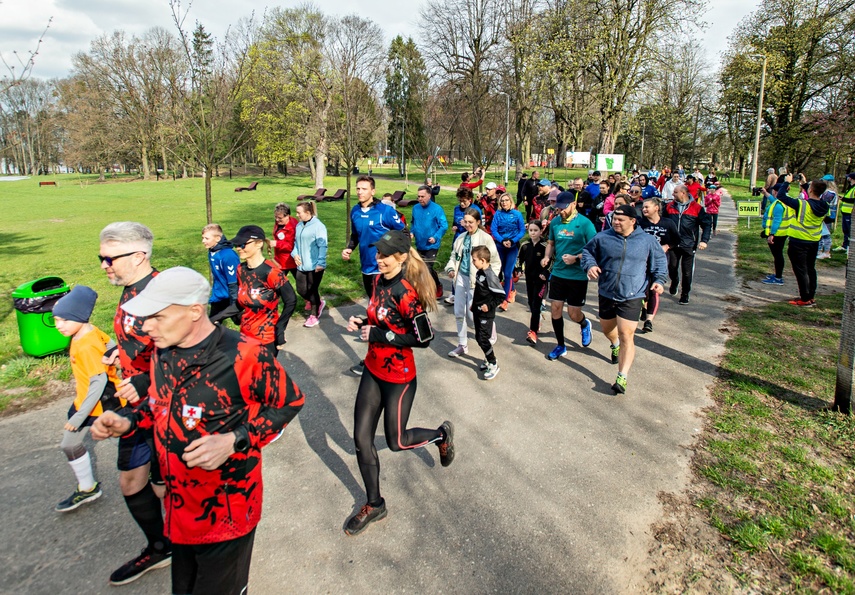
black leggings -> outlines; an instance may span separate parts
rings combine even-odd
[[[680,281],[680,273],[682,273],[681,296],[689,296],[692,284],[695,255],[694,251],[689,251],[678,247],[670,249],[667,253],[669,276],[674,285]]]
[[[526,276],[528,304],[531,313],[530,318],[530,330],[535,333],[539,332],[541,320],[541,310],[544,296],[546,295],[547,283],[536,276],[530,279]]]
[[[381,414],[385,408],[384,428],[387,445],[394,452],[421,447],[440,440],[442,436],[440,429],[413,428],[406,429],[417,386],[416,377],[408,383],[394,383],[381,380],[365,368],[363,372],[357,394],[354,415],[354,438],[358,463],[366,490],[368,505],[379,506],[382,502],[379,485],[379,459],[374,443],[374,439]]]
[[[311,304],[311,314],[317,316],[320,303],[319,287],[324,274],[324,270],[318,271],[309,271],[305,272],[297,270],[295,274],[296,289],[298,294],[305,300]]]
[[[773,243],[768,245],[773,256],[775,275],[776,278],[782,278],[785,261],[784,256],[784,249],[788,236],[780,236],[776,235],[773,239]]]
[[[816,260],[818,249],[818,242],[794,241],[790,239],[788,250],[788,254],[799,289],[800,299],[803,301],[808,301],[815,298],[817,286]]]

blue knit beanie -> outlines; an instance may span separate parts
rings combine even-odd
[[[84,323],[88,322],[93,311],[97,298],[97,293],[92,289],[86,286],[78,285],[72,288],[70,292],[61,298],[54,304],[53,311],[53,315],[66,320]]]

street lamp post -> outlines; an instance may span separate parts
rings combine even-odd
[[[504,184],[507,189],[508,184],[509,170],[509,130],[510,98],[508,93],[499,91],[499,94],[505,95],[507,104],[506,115],[506,146],[505,161]]]
[[[758,102],[758,109],[753,152],[751,173],[750,178],[750,187],[752,190],[756,186],[758,169],[759,155],[760,133],[762,121],[762,114],[766,73],[768,56],[762,55],[763,63],[760,88],[760,92]],[[761,55],[752,55],[752,57],[761,57]]]

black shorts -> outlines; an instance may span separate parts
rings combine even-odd
[[[146,439],[146,432],[138,431],[128,437],[120,436],[118,452],[117,466],[120,471],[129,471],[140,467],[150,462],[153,457],[153,452],[150,441]]]
[[[557,301],[566,302],[568,306],[581,307],[585,305],[588,285],[588,280],[573,280],[552,276],[549,282],[549,291],[548,296],[551,301]]]
[[[642,308],[643,298],[638,298],[626,301],[618,302],[600,295],[599,298],[599,318],[602,320],[610,320],[619,317],[623,319],[636,322],[639,320]]]
[[[172,543],[172,593],[182,595],[212,593],[227,595],[240,595],[246,592],[254,540],[255,528],[249,534],[230,540],[216,543],[188,545]]]

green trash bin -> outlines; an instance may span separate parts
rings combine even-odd
[[[42,357],[66,350],[70,344],[71,338],[64,336],[57,330],[52,312],[53,306],[60,298],[69,292],[69,287],[61,278],[52,276],[38,279],[19,286],[12,292],[22,349],[26,354],[36,357]]]

